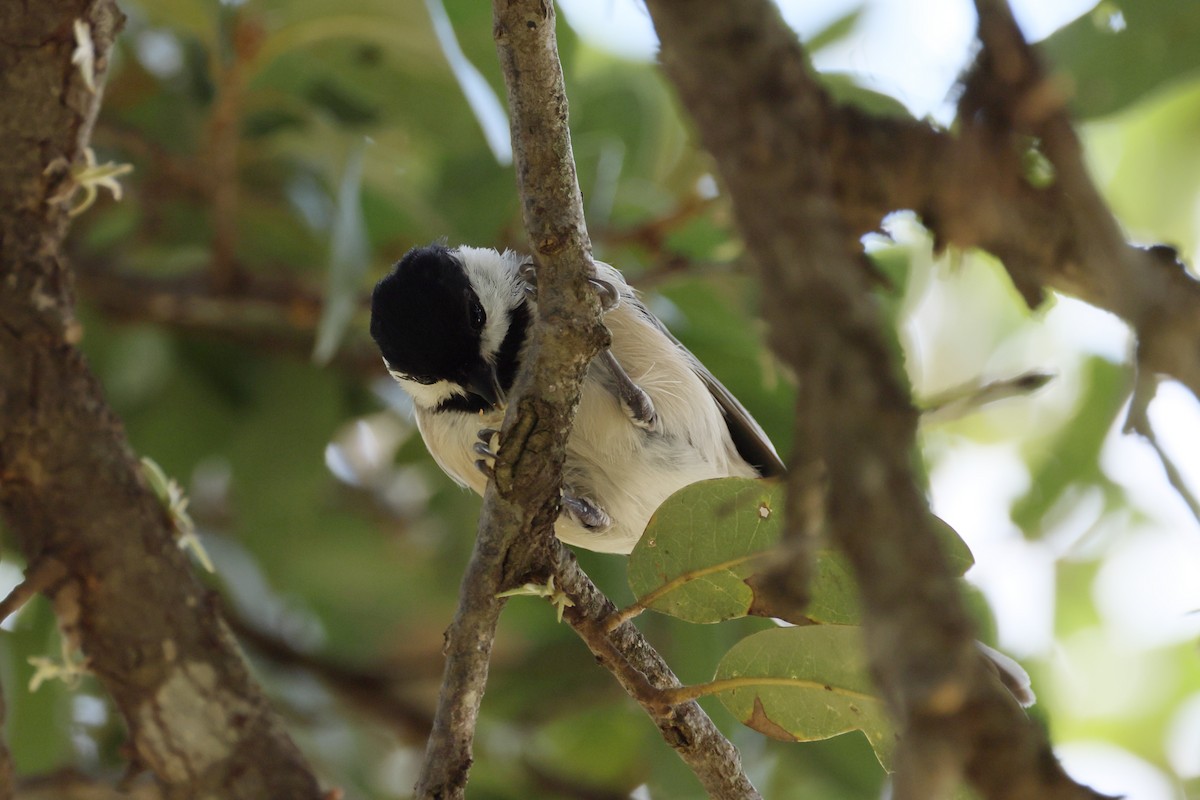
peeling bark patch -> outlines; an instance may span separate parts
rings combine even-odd
[[[220,688],[214,669],[208,663],[188,661],[175,670],[156,693],[153,700],[143,703],[137,713],[138,728],[137,739],[140,751],[150,751],[150,761],[163,779],[169,783],[186,782],[218,762],[231,756],[239,738],[236,720],[250,715],[251,707]],[[188,720],[188,725],[167,727],[165,720]]]

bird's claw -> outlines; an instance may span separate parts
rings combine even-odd
[[[598,293],[601,303],[602,311],[606,313],[618,307],[620,303],[620,295],[616,286],[611,282],[591,276],[588,281]],[[536,301],[538,296],[537,277],[537,269],[533,261],[522,263],[518,269],[518,275],[523,284],[523,289],[528,298]]]
[[[611,311],[618,307],[620,303],[620,295],[618,290],[614,284],[608,281],[593,277],[587,280],[596,290],[599,296],[602,312],[606,313]]]
[[[561,500],[563,508],[570,518],[582,527],[590,532],[600,532],[611,526],[612,522],[611,517],[601,508],[590,500],[565,492]]]
[[[477,436],[478,441],[472,445],[473,452],[483,457],[475,462],[475,467],[489,479],[494,478],[494,465],[499,445],[499,431],[492,428],[483,428],[478,431]]]
[[[524,291],[529,299],[536,301],[538,296],[537,285],[537,272],[535,264],[531,261],[521,264],[518,270],[518,275],[522,282]]]

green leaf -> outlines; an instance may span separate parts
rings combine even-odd
[[[940,518],[931,515],[935,535],[939,538],[943,553],[947,559],[954,574],[961,576],[975,564],[973,555],[965,542],[957,532],[950,525]]]
[[[1035,444],[1036,452],[1029,453],[1031,479],[1029,491],[1013,503],[1010,514],[1013,521],[1028,537],[1037,538],[1047,529],[1047,515],[1072,487],[1094,485],[1103,488],[1112,485],[1099,464],[1100,454],[1108,435],[1129,394],[1132,375],[1129,365],[1116,364],[1099,357],[1090,357],[1084,366],[1080,393],[1075,413],[1054,435]]]
[[[823,72],[818,74],[821,84],[839,104],[853,106],[877,116],[911,119],[912,115],[903,103],[891,96],[865,87],[859,84],[852,75],[844,73]]]
[[[886,710],[869,676],[860,628],[847,626],[810,626],[766,630],[748,637],[733,647],[719,663],[713,683],[708,687],[728,710],[744,724],[768,736],[787,741],[808,741],[825,739],[854,730],[863,731],[881,764],[888,769],[896,737],[887,719]]]
[[[1179,246],[1187,260],[1194,262],[1197,249],[1197,230],[1194,213],[1200,188],[1200,161],[1197,157],[1196,143],[1200,138],[1200,79],[1200,75],[1174,85],[1135,107],[1086,128],[1086,151],[1109,204],[1131,239],[1149,242],[1169,242]]]
[[[852,625],[860,620],[859,592],[846,559],[830,547],[817,550],[809,588],[811,601],[805,610],[771,607],[756,590],[756,578],[772,549],[779,543],[783,530],[784,486],[776,481],[741,478],[726,478],[695,483],[673,494],[655,513],[629,559],[629,583],[640,604],[647,608],[695,623],[710,623],[750,615],[777,617],[789,620]],[[962,575],[974,562],[968,547],[950,526],[935,517],[937,534],[956,573]]]
[[[764,555],[778,543],[782,530],[783,486],[776,481],[730,478],[698,482],[682,489],[667,499],[652,517],[646,531],[631,554],[629,562],[629,584],[640,602],[655,610],[693,622],[713,622],[751,614],[755,593],[745,581],[764,564]]]
[[[864,12],[864,7],[860,5],[835,19],[804,42],[806,52],[811,55],[847,37],[854,31]]]
[[[1200,72],[1200,50],[1193,45],[1200,37],[1200,4],[1175,0],[1104,0],[1091,12],[1080,17],[1045,40],[1041,46],[1053,66],[1071,77],[1073,86],[1072,109],[1077,116],[1087,118],[1111,114],[1174,81]]]
[[[326,364],[332,359],[357,308],[361,284],[369,263],[370,249],[360,201],[364,146],[360,144],[351,155],[339,187],[331,237],[331,254],[327,289],[321,318],[318,327],[313,357],[317,364]]]

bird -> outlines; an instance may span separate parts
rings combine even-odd
[[[590,282],[599,294],[612,343],[589,364],[574,425],[567,440],[560,513],[554,531],[562,542],[598,552],[629,554],[638,542],[653,512],[675,491],[700,480],[728,477],[780,477],[787,469],[762,427],[710,371],[658,320],[614,267],[596,260]],[[455,482],[482,495],[490,477],[508,393],[525,356],[537,307],[536,269],[531,259],[513,251],[435,243],[410,249],[372,291],[370,331],[389,373],[412,398],[417,426],[433,459]],[[1023,707],[1036,702],[1028,674],[1012,659],[977,641],[981,654]],[[533,593],[555,594],[552,586]]]
[[[738,401],[659,321],[615,268],[597,260],[590,282],[599,294],[612,343],[589,364],[574,425],[566,444],[560,514],[554,527],[558,538],[568,544],[604,553],[631,553],[657,507],[678,489],[701,480],[726,477],[776,477],[785,473],[785,466],[762,428]],[[494,460],[507,397],[528,348],[537,308],[536,267],[531,259],[514,251],[436,243],[410,249],[372,291],[370,331],[389,373],[412,398],[417,426],[433,459],[453,481],[483,495]]]

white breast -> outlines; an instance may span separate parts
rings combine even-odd
[[[720,408],[674,343],[642,317],[642,309],[631,293],[620,306],[606,315],[605,322],[612,334],[612,352],[634,382],[649,394],[659,415],[662,433],[650,434],[631,423],[613,395],[603,384],[604,367],[594,362],[585,383],[575,427],[569,440],[564,481],[602,507],[614,521],[611,528],[601,533],[591,532],[562,517],[556,529],[560,540],[602,552],[628,553],[640,538],[653,512],[674,491],[700,480],[732,476],[754,477],[758,473],[736,453]]]

